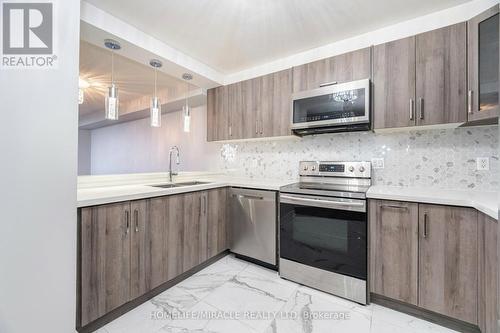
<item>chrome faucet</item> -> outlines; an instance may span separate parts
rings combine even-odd
[[[176,154],[176,164],[179,165],[180,163],[180,155],[179,148],[176,146],[174,146],[170,149],[169,154],[169,181],[172,182],[173,180],[172,176],[177,175],[178,175],[178,172],[172,172],[172,154],[175,150]]]

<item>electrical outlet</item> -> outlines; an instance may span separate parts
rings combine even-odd
[[[487,157],[478,157],[476,160],[476,169],[479,171],[488,171],[489,169],[489,158]]]
[[[384,158],[372,158],[371,161],[373,169],[384,169]]]

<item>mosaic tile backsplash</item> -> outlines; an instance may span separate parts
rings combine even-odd
[[[385,169],[373,169],[373,184],[378,185],[431,187],[454,189],[471,189],[497,192],[499,183],[498,126],[385,133],[361,132],[323,135],[300,138],[292,138],[272,140],[228,143],[221,146],[221,166],[229,175],[256,178],[273,178],[283,180],[298,180],[298,162],[304,160],[329,160],[333,161],[352,160],[370,160],[374,158],[384,158]],[[476,157],[490,157],[490,171],[476,171]]]

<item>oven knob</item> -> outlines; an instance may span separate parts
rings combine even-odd
[[[360,166],[359,170],[360,172],[364,172],[365,170],[366,169],[362,166]]]
[[[348,170],[351,172],[354,172],[355,168],[352,166],[350,166]]]
[[[316,167],[314,166],[312,166],[312,171],[315,171],[316,169]]]
[[[308,170],[308,166],[306,164],[303,168],[304,171],[307,171]]]

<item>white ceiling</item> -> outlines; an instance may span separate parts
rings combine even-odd
[[[88,2],[167,44],[225,74],[230,74],[337,41],[440,10],[468,2],[469,0],[302,0],[149,0],[145,1],[129,0],[87,0]]]

